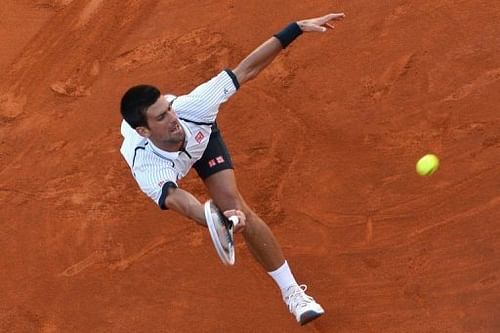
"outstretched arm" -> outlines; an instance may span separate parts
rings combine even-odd
[[[182,189],[178,188],[169,188],[169,193],[165,201],[165,206],[172,210],[193,220],[197,223],[201,225],[206,225],[203,206],[192,194]]]
[[[284,48],[303,32],[325,32],[329,28],[334,28],[329,22],[333,20],[338,20],[346,16],[342,13],[335,13],[326,15],[321,17],[299,21],[290,25],[282,31],[269,39],[258,47],[239,64],[233,71],[237,78],[240,85],[254,78],[265,68],[271,63],[280,52]]]
[[[165,201],[165,206],[172,210],[193,220],[197,223],[206,227],[206,223],[203,205],[190,193],[180,188],[168,188],[169,193]],[[245,226],[246,217],[245,217],[244,213],[238,210],[230,210],[224,211],[224,215],[228,218],[232,216],[238,216],[239,222],[234,231],[239,232],[243,230]]]

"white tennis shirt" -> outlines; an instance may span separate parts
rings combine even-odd
[[[212,79],[200,85],[187,95],[177,97],[170,95],[164,95],[160,98],[165,98],[170,102],[173,98],[172,110],[177,114],[180,124],[184,130],[186,145],[184,151],[168,152],[157,147],[148,139],[141,136],[123,120],[121,126],[121,133],[124,139],[120,151],[129,166],[134,177],[142,191],[163,209],[167,209],[164,204],[168,189],[173,184],[176,188],[179,180],[186,176],[193,164],[201,158],[208,144],[211,132],[211,126],[217,116],[220,104],[226,102],[237,90],[239,86],[236,76],[229,70],[224,70]]]

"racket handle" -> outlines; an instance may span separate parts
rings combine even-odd
[[[239,219],[238,216],[232,216],[228,218],[233,224],[233,227],[237,227],[235,226],[239,223]]]

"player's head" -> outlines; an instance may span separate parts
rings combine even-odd
[[[121,103],[121,113],[123,118],[131,127],[135,129],[138,127],[148,127],[146,114],[148,108],[156,102],[160,96],[160,92],[156,87],[148,85],[139,85],[129,89],[122,98]]]
[[[153,142],[161,147],[168,146],[175,146],[184,141],[185,134],[179,122],[175,113],[171,107],[172,101],[167,100],[156,87],[148,85],[139,85],[129,89],[122,98],[121,103],[121,112],[123,119],[143,137],[150,138]]]

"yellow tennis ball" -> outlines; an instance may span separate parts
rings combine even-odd
[[[439,167],[439,160],[437,156],[433,154],[428,154],[424,156],[417,162],[416,166],[416,170],[419,175],[424,176],[429,176],[433,174]]]

